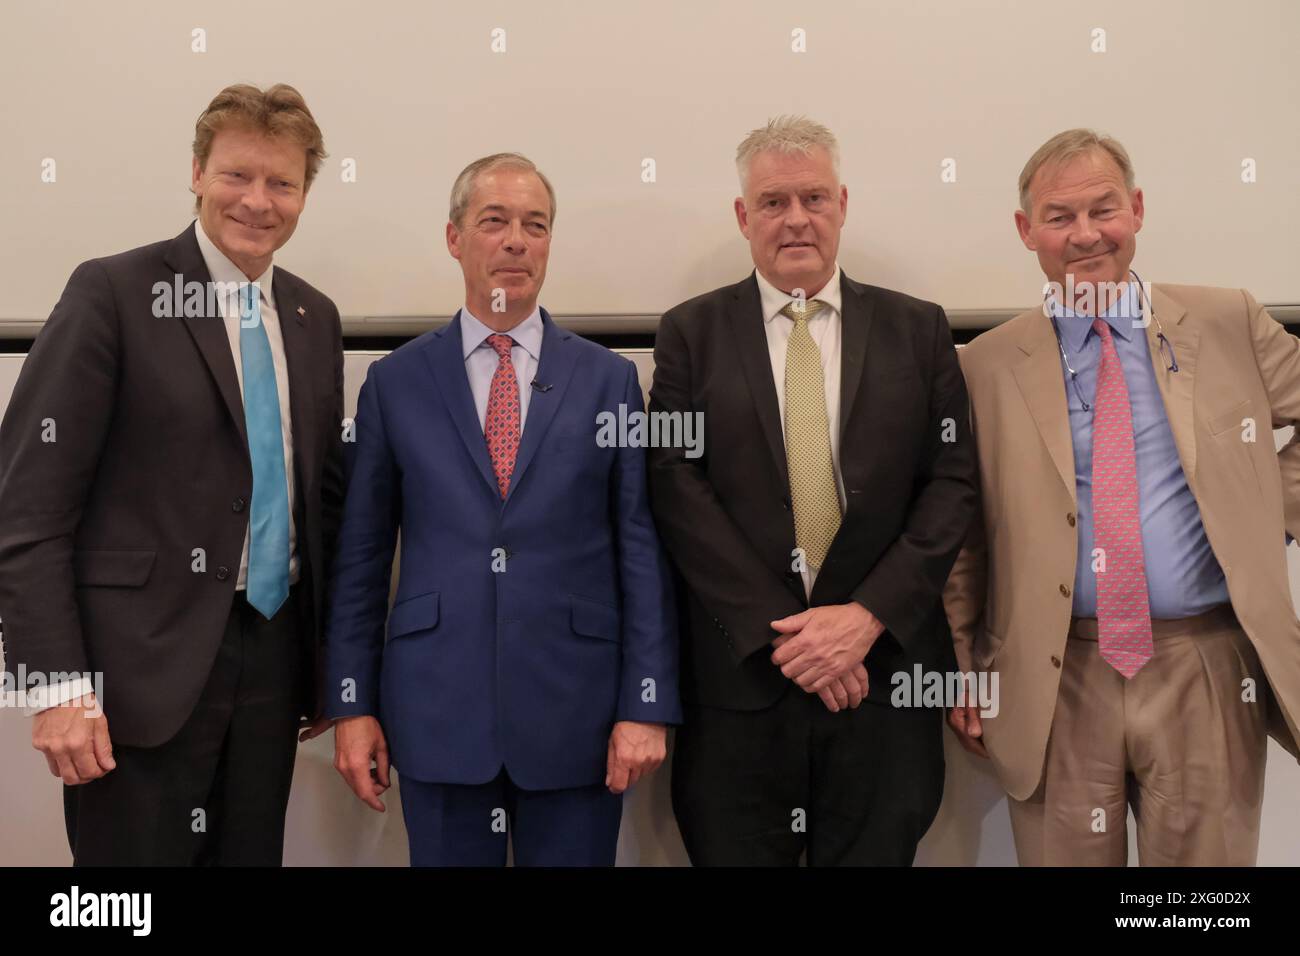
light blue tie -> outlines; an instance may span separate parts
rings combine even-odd
[[[253,474],[249,556],[246,598],[269,621],[287,599],[290,555],[288,505],[283,440],[277,384],[270,345],[261,317],[260,293],[254,284],[241,285],[240,341],[245,419]]]

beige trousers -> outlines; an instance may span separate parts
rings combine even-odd
[[[1154,657],[1129,681],[1099,656],[1096,619],[1074,619],[1067,644],[1058,698],[1039,787],[1027,801],[1009,800],[1013,832],[1020,865],[1122,866],[1127,864],[1127,811],[1131,805],[1136,820],[1139,863],[1144,866],[1252,866],[1256,861],[1265,772],[1268,690],[1256,653],[1227,604],[1191,619],[1153,621]]]

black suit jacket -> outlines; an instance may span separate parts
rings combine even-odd
[[[808,608],[801,577],[792,567],[795,533],[781,423],[756,278],[751,277],[683,303],[663,315],[657,336],[650,411],[703,412],[704,455],[689,460],[681,449],[649,449],[652,505],[660,533],[684,583],[684,694],[692,703],[742,710],[760,709],[773,703],[793,685],[770,660],[773,621]],[[887,702],[893,673],[913,669],[956,670],[956,661],[940,594],[974,514],[974,455],[969,432],[967,395],[945,315],[939,306],[851,280],[842,274],[840,464],[847,502],[846,513],[812,589],[812,607],[857,601],[878,617],[887,629],[866,657],[871,700]]]
[[[7,670],[103,673],[103,707],[114,743],[154,747],[173,737],[194,708],[214,661],[232,603],[249,515],[252,479],[242,403],[231,348],[220,314],[180,318],[155,317],[155,283],[198,282],[206,289],[210,279],[192,225],[175,238],[79,265],[27,357],[0,430],[0,607]],[[343,491],[341,426],[343,378],[340,318],[333,302],[307,283],[277,266],[272,283],[288,367],[294,458],[303,666],[314,678],[327,567],[337,532]],[[302,712],[317,712],[314,679]],[[42,440],[51,420],[56,441]]]

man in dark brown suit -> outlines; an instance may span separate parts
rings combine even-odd
[[[324,152],[320,130],[296,89],[231,86],[217,96],[197,121],[192,176],[198,220],[172,239],[79,265],[31,349],[0,429],[0,605],[7,669],[26,675],[35,744],[64,785],[65,816],[75,864],[279,864],[299,721],[318,713],[315,676],[324,591],[342,497],[342,356],[339,312],[327,297],[270,261],[293,233]],[[318,720],[303,731],[304,740],[327,726]]]

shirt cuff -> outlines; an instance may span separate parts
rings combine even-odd
[[[27,704],[24,708],[24,716],[30,717],[52,707],[61,705],[89,694],[95,690],[89,677],[81,677],[51,685],[42,685],[29,690],[26,695]]]

